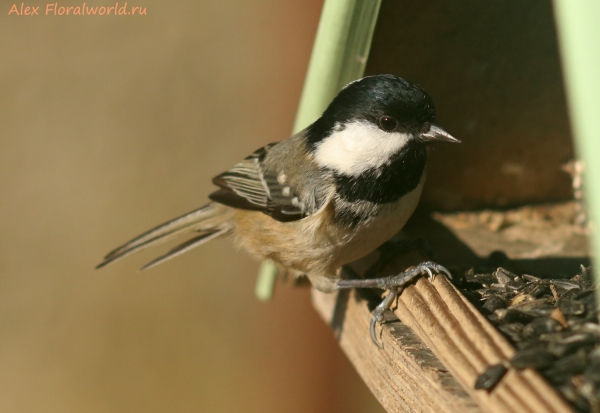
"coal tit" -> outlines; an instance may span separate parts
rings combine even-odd
[[[374,325],[405,283],[419,274],[450,273],[438,264],[426,262],[398,276],[370,280],[340,279],[340,267],[369,254],[401,230],[417,206],[424,183],[428,143],[433,141],[460,142],[436,124],[434,106],[430,97],[419,87],[393,75],[376,75],[351,82],[340,91],[319,119],[305,129],[286,140],[264,146],[226,172],[214,178],[213,183],[220,188],[209,196],[212,202],[198,209],[150,230],[106,255],[98,268],[148,247],[185,234],[191,235],[190,239],[143,267],[149,268],[223,235],[231,235],[239,245],[259,259],[269,259],[289,273],[299,276],[306,275],[316,289],[325,292],[332,292],[341,288],[372,287],[388,289],[390,293],[376,311],[371,324],[371,333],[375,342]]]

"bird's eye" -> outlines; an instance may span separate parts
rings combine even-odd
[[[388,116],[382,116],[379,120],[379,125],[381,129],[388,132],[393,130],[396,129],[397,125],[398,125],[397,121],[393,118]]]

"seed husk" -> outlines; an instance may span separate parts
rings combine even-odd
[[[475,385],[475,389],[484,389],[490,391],[497,385],[504,376],[508,369],[502,364],[498,364],[489,367],[485,372],[480,375],[476,381]]]
[[[561,331],[564,329],[562,325],[559,322],[548,316],[549,317],[540,317],[535,319],[523,328],[522,333],[525,337],[537,337],[543,334],[556,332]]]
[[[543,348],[532,348],[528,349],[518,350],[510,361],[511,366],[520,369],[528,368],[528,367],[540,369],[545,369],[551,367],[557,357]]]
[[[491,313],[492,313],[498,309],[506,308],[507,304],[508,304],[504,298],[498,295],[490,295],[483,306],[483,307]]]

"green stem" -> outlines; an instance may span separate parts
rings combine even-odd
[[[597,284],[600,279],[600,274],[597,270],[600,254],[600,243],[594,224],[599,223],[600,211],[600,142],[599,124],[600,106],[600,0],[554,0],[554,6],[565,81],[572,130],[575,138],[575,146],[578,156],[585,164],[585,196],[592,234],[592,254]],[[600,303],[600,292],[597,288],[597,303]]]
[[[294,133],[303,129],[317,119],[344,85],[363,76],[380,7],[382,0],[326,0],[322,12],[305,82],[293,130]],[[271,261],[264,261],[260,267],[256,287],[257,297],[263,301],[269,300],[272,295],[277,271]]]

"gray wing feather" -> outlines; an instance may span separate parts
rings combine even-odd
[[[268,169],[265,164],[269,159],[269,154],[277,144],[270,144],[258,150],[228,171],[215,177],[212,181],[222,189],[210,195],[211,199],[229,206],[242,209],[259,210],[271,216],[276,220],[285,222],[301,219],[314,213],[318,204],[314,199],[303,199],[314,195],[314,191],[304,191],[307,195],[301,196],[299,190],[292,183],[280,183],[277,178],[278,174],[284,172],[271,164]]]

